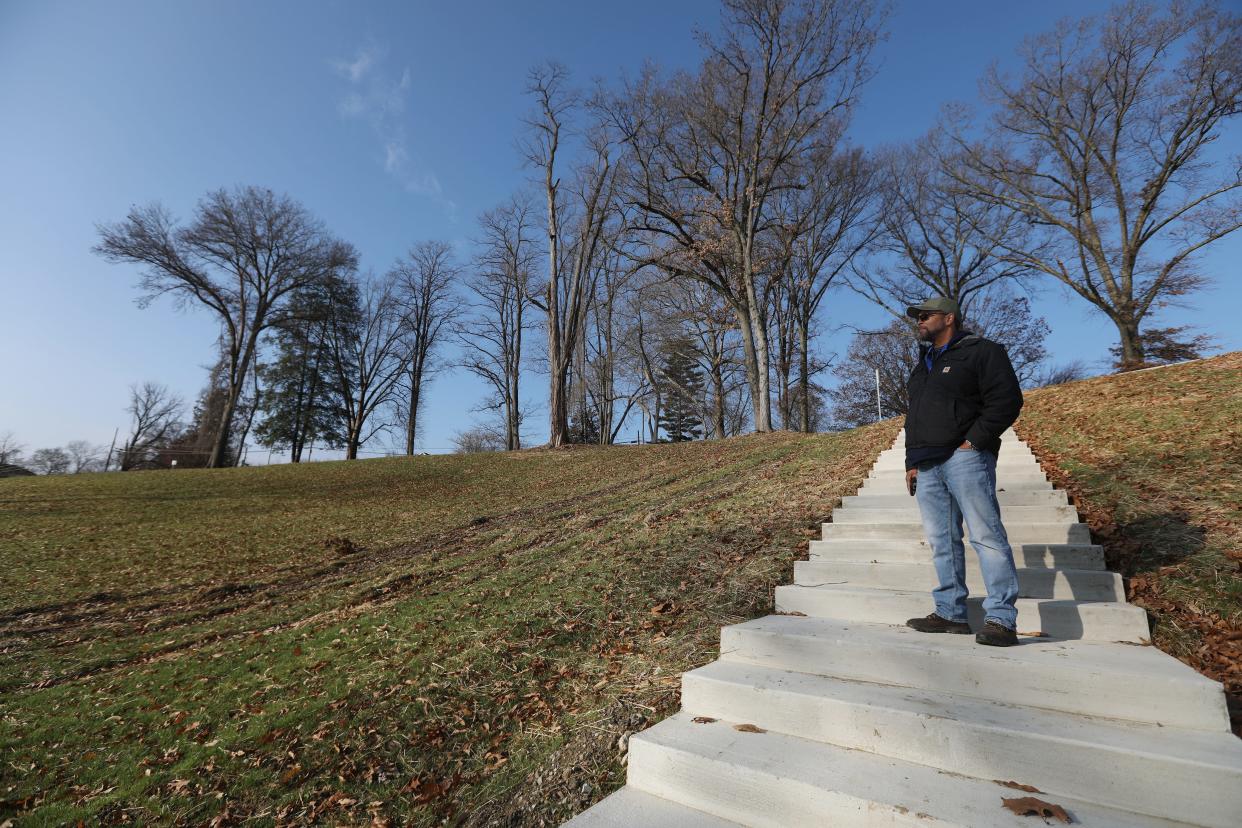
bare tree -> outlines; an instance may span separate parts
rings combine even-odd
[[[0,435],[0,464],[19,464],[25,447],[22,443],[18,442],[12,431],[7,431]]]
[[[641,268],[632,265],[629,255],[620,248],[620,234],[613,234],[606,253],[602,258],[596,282],[596,293],[591,306],[589,337],[584,339],[584,362],[579,381],[584,397],[590,399],[602,444],[613,444],[638,399],[649,388],[641,376],[624,370],[625,302],[631,291],[631,282]],[[624,404],[618,416],[616,408],[618,403]],[[626,389],[625,378],[632,380]]]
[[[873,3],[841,0],[796,4],[782,0],[726,0],[722,38],[701,38],[708,55],[696,74],[680,74],[664,85],[650,68],[620,95],[603,104],[629,151],[626,199],[643,213],[642,229],[659,239],[662,266],[684,277],[700,280],[721,294],[739,320],[756,431],[772,429],[765,280],[770,270],[761,258],[760,239],[772,222],[771,199],[784,188],[797,186],[794,170],[802,158],[820,145],[827,120],[844,120],[861,84],[869,75],[867,61],[877,38],[878,13]]]
[[[776,203],[781,220],[774,229],[778,253],[773,257],[783,272],[779,281],[792,327],[793,348],[785,347],[783,424],[788,429],[794,420],[792,408],[796,403],[798,427],[803,432],[811,431],[813,402],[812,376],[827,366],[829,362],[812,359],[810,341],[814,320],[828,290],[832,287],[876,237],[881,225],[877,217],[877,167],[859,148],[836,149],[835,123],[824,124],[830,133],[820,151],[809,155],[799,186],[782,192]],[[789,361],[795,352],[798,360],[798,385],[796,391],[789,389]]]
[[[191,224],[179,228],[168,211],[157,204],[132,209],[124,222],[98,226],[100,240],[94,251],[109,260],[146,266],[140,284],[145,294],[139,301],[144,306],[160,296],[171,295],[181,305],[202,305],[214,313],[220,322],[225,353],[227,393],[213,439],[208,467],[223,464],[237,405],[256,357],[259,338],[265,329],[281,320],[290,293],[333,274],[356,267],[354,248],[333,238],[298,203],[264,188],[246,187],[230,191],[220,188],[200,200]]]
[[[920,345],[914,323],[905,317],[893,319],[886,328],[875,331],[857,331],[845,356],[833,373],[837,383],[829,392],[834,423],[839,427],[850,427],[876,421],[878,416],[889,417],[908,413],[907,382],[911,373],[919,364]],[[965,329],[1004,345],[1022,385],[1028,387],[1037,384],[1038,371],[1047,355],[1043,344],[1050,330],[1044,320],[1033,316],[1028,299],[1009,295],[995,289],[977,301],[971,315],[963,319]],[[879,374],[879,415],[877,411],[877,370]]]
[[[575,168],[571,186],[562,192],[558,160],[567,124],[580,104],[579,94],[568,88],[568,72],[558,64],[550,63],[531,70],[526,92],[536,101],[536,114],[527,121],[530,130],[524,149],[528,163],[540,170],[546,203],[546,225],[549,278],[540,298],[531,297],[531,302],[547,315],[547,348],[550,377],[549,406],[550,430],[549,445],[555,447],[569,442],[569,372],[571,363],[581,346],[594,289],[593,278],[598,259],[605,251],[602,241],[609,218],[613,214],[616,172],[610,157],[611,142],[603,123],[591,124],[586,133],[586,160]]]
[[[662,371],[658,355],[673,350],[688,350],[703,373],[704,382],[700,394],[692,395],[682,388],[682,397],[692,397],[706,428],[705,437],[719,439],[737,431],[729,427],[730,401],[746,386],[736,317],[716,292],[701,282],[663,278],[652,280],[645,286],[647,317],[645,336],[642,342],[644,360],[652,377],[654,393],[660,394],[669,384]],[[660,405],[652,412],[657,422],[661,418],[664,399],[659,399]]]
[[[1036,376],[1031,384],[1036,387],[1065,384],[1082,380],[1090,376],[1087,364],[1081,360],[1073,360],[1067,363],[1047,368]]]
[[[69,454],[60,447],[39,449],[33,452],[27,462],[30,469],[38,474],[52,475],[68,474],[72,462]]]
[[[101,465],[101,447],[84,440],[75,440],[68,443],[64,448],[70,459],[69,473],[76,474],[97,471]]]
[[[1204,334],[1193,334],[1190,325],[1165,328],[1148,328],[1142,332],[1141,339],[1146,365],[1165,365],[1184,361],[1202,359],[1205,353],[1215,347],[1217,343],[1214,337]],[[1114,367],[1121,371],[1133,370],[1142,366],[1126,361],[1119,346],[1110,348],[1110,354],[1114,360]]]
[[[453,437],[454,447],[454,452],[458,454],[487,453],[505,450],[506,442],[504,436],[489,428],[483,426],[479,426],[459,432]]]
[[[130,403],[127,409],[131,416],[131,427],[129,435],[120,451],[120,470],[126,471],[149,466],[154,459],[156,453],[177,435],[184,406],[183,401],[162,384],[145,382],[140,386],[136,384],[130,387]]]
[[[329,361],[346,433],[346,459],[356,459],[361,446],[377,433],[388,428],[389,423],[375,421],[375,413],[391,403],[405,366],[403,344],[406,334],[405,318],[396,296],[396,287],[391,277],[380,280],[370,278],[345,282],[347,295],[335,297],[332,303],[327,338]]]
[[[959,159],[936,130],[911,145],[887,151],[880,158],[881,220],[873,251],[885,255],[892,268],[872,259],[866,267],[853,267],[849,286],[900,319],[905,317],[905,308],[933,296],[945,296],[956,300],[965,312],[992,287],[1020,281],[1032,271],[1026,265],[1008,260],[1005,251],[1029,245],[1030,226],[1019,214],[992,201],[977,199],[954,186],[954,178],[961,175]]]
[[[1016,375],[1023,387],[1031,387],[1048,356],[1044,342],[1051,331],[1045,319],[1034,315],[1029,300],[1024,296],[1017,296],[1001,288],[993,287],[975,301],[969,313],[964,313],[962,321],[965,329],[999,343],[1005,347]]]
[[[1021,51],[1023,66],[1020,77],[1012,82],[993,69],[984,85],[997,107],[986,138],[974,142],[957,133],[966,161],[956,179],[961,190],[981,200],[1012,210],[1041,231],[1034,236],[1043,246],[1002,245],[1009,261],[1052,276],[1107,316],[1117,326],[1122,363],[1141,364],[1145,357],[1140,329],[1148,312],[1197,288],[1204,281],[1193,265],[1196,252],[1242,226],[1242,160],[1214,165],[1208,154],[1224,122],[1242,108],[1242,18],[1213,5],[1130,3],[1115,7],[1101,18],[1063,23],[1050,33],[1027,40]]]
[[[403,391],[405,412],[405,454],[414,455],[418,413],[420,409],[425,382],[435,370],[434,357],[443,330],[458,315],[457,300],[454,288],[461,276],[461,269],[454,263],[451,245],[441,241],[427,241],[414,246],[392,271],[398,298],[405,320]]]
[[[837,383],[829,392],[834,423],[839,428],[852,427],[908,413],[907,379],[919,353],[918,341],[910,323],[895,319],[885,328],[875,331],[861,331],[856,334],[834,373]],[[879,374],[878,387],[879,395],[877,408],[877,370]]]
[[[525,198],[515,197],[479,218],[482,235],[479,244],[480,252],[474,264],[474,272],[467,284],[471,298],[469,312],[454,323],[454,332],[464,351],[461,365],[489,385],[493,393],[486,407],[496,410],[503,420],[504,446],[507,451],[521,448],[522,411],[520,389],[524,334],[528,324],[526,312],[530,304],[532,274],[535,264],[534,229],[531,204]]]

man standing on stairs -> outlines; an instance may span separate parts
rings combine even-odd
[[[1017,573],[996,496],[996,469],[1002,434],[1017,420],[1023,401],[1019,383],[1004,347],[963,329],[959,304],[950,298],[938,297],[907,308],[907,314],[918,321],[919,338],[926,343],[908,381],[909,407],[906,422],[906,490],[916,496],[940,586],[932,591],[936,611],[925,617],[908,620],[907,625],[921,632],[969,634],[963,520],[978,555],[987,595],[984,601],[985,623],[976,636],[977,643],[995,646],[1016,645],[1016,601],[1019,591]]]

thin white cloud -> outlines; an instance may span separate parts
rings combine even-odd
[[[435,173],[422,167],[410,147],[405,117],[414,84],[410,67],[404,67],[397,79],[384,71],[385,48],[376,43],[360,50],[354,60],[333,60],[332,65],[337,75],[349,83],[337,99],[337,111],[342,118],[364,120],[369,123],[382,149],[380,159],[384,170],[408,192],[433,199],[443,207],[451,220],[455,221],[457,205],[445,197],[441,184]]]
[[[339,74],[347,78],[353,83],[359,83],[373,66],[380,57],[379,47],[372,46],[359,51],[358,56],[352,61],[335,61],[333,65]]]
[[[385,147],[386,156],[384,166],[387,173],[400,173],[408,162],[408,153],[402,143],[394,141],[389,141]]]
[[[350,93],[338,101],[338,113],[343,117],[357,117],[365,114],[367,107],[365,99],[356,93]]]
[[[443,191],[440,182],[434,173],[426,173],[409,177],[406,183],[406,187],[410,192],[437,197],[442,197]]]

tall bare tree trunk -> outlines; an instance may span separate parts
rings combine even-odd
[[[747,308],[735,306],[734,311],[738,319],[743,348],[745,371],[750,392],[754,422],[754,431],[765,432],[771,430],[770,400],[769,393],[767,340],[762,330],[762,324],[756,324],[754,315]]]
[[[506,404],[506,440],[507,450],[513,451],[521,448],[520,429],[520,403],[519,388],[522,344],[523,309],[522,298],[519,294],[515,314],[514,350],[512,364],[508,372],[509,394]]]
[[[713,356],[710,374],[713,390],[713,435],[715,439],[723,439],[725,435],[725,389],[720,357],[718,354]]]
[[[801,415],[800,430],[805,433],[811,433],[810,416],[809,347],[809,332],[806,320],[800,319],[798,324],[800,371],[799,382]]]
[[[1120,364],[1124,367],[1132,367],[1142,365],[1146,356],[1138,323],[1131,320],[1114,317],[1113,320],[1118,330],[1121,350]]]
[[[420,403],[424,360],[420,353],[411,362],[409,373],[410,384],[409,407],[406,425],[406,434],[405,451],[406,455],[414,455],[417,427],[417,416]]]
[[[207,463],[207,468],[218,468],[224,465],[227,448],[232,429],[232,422],[242,390],[256,347],[257,332],[263,321],[263,316],[259,315],[247,338],[240,357],[232,355],[226,397]]]

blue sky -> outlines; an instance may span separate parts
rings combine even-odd
[[[126,423],[127,386],[144,380],[163,381],[191,402],[203,383],[217,328],[205,311],[178,311],[165,302],[137,309],[134,268],[107,264],[90,253],[97,222],[121,219],[131,205],[159,200],[184,217],[203,193],[217,187],[254,183],[290,194],[359,249],[364,267],[383,272],[408,246],[428,238],[446,239],[468,256],[476,217],[528,181],[514,144],[527,104],[521,92],[528,67],[551,57],[567,65],[584,84],[595,78],[613,79],[650,58],[666,66],[689,66],[698,60],[692,30],[717,26],[716,2],[526,3],[154,2],[69,3],[4,0],[0,5],[0,431],[11,431],[31,449],[81,439],[106,444]],[[896,2],[875,80],[866,88],[851,137],[866,146],[911,139],[928,130],[943,102],[976,100],[977,80],[991,60],[1008,61],[1022,36],[1048,28],[1059,17],[1108,7],[1088,0],[1020,3]],[[1235,233],[1202,260],[1217,286],[1157,320],[1161,324],[1193,323],[1232,350],[1242,347],[1235,316],[1242,299],[1236,264],[1242,260],[1242,237]],[[1111,325],[1050,285],[1035,304],[1052,325],[1051,350],[1057,363],[1081,358],[1102,363],[1116,337]],[[466,375],[443,375],[432,384],[421,444],[432,451],[450,446],[452,435],[470,422],[484,389]],[[881,324],[884,315],[858,298],[841,292],[825,301],[824,329]],[[547,381],[531,371],[526,381],[531,402],[540,402]],[[849,335],[842,330],[821,340],[823,350],[844,349]],[[527,430],[536,441],[547,437],[539,415]]]

